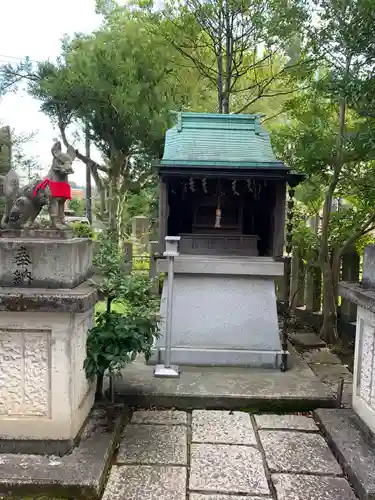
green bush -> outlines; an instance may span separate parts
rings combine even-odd
[[[118,308],[111,308],[96,314],[96,324],[89,332],[87,343],[87,356],[84,366],[87,377],[92,380],[96,376],[103,376],[107,370],[111,373],[117,373],[128,363],[134,360],[139,353],[143,353],[147,360],[150,356],[154,340],[158,335],[158,320],[157,307],[154,299],[152,300],[150,281],[141,275],[129,275],[124,280],[125,296],[127,307],[122,310]]]
[[[134,256],[132,262],[132,267],[134,271],[149,271],[150,267],[150,255],[147,253],[142,253],[142,254]]]
[[[110,235],[102,232],[98,238],[98,249],[94,258],[94,264],[101,278],[96,284],[100,293],[105,299],[105,308],[100,308],[96,315],[96,325],[89,330],[86,347],[86,356],[84,367],[88,380],[92,380],[97,376],[97,399],[102,397],[103,378],[107,371],[111,374],[119,373],[126,364],[134,360],[139,353],[144,353],[146,360],[150,356],[154,341],[159,335],[159,300],[152,294],[153,284],[147,274],[141,273],[124,274],[123,254],[119,251],[117,242],[112,239]],[[119,307],[121,303],[125,307]]]
[[[79,222],[75,222],[70,224],[70,225],[74,232],[75,236],[83,238],[94,238],[94,234],[95,234],[91,226],[87,224]]]

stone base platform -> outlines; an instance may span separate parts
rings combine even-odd
[[[92,276],[92,239],[74,237],[72,231],[42,230],[22,229],[24,230],[0,230],[0,286],[9,287],[58,289],[63,288],[67,289],[76,287]]]
[[[265,411],[288,411],[307,410],[323,407],[334,407],[336,403],[335,397],[329,387],[320,382],[306,363],[303,363],[297,354],[291,354],[290,359],[290,370],[284,373],[273,369],[264,369],[229,367],[202,367],[180,366],[181,375],[179,379],[155,378],[153,374],[154,368],[146,364],[141,356],[131,365],[127,366],[121,379],[116,380],[115,389],[117,400],[132,405],[146,407],[154,406],[184,409],[194,408],[199,409],[255,409]],[[296,352],[290,347],[292,353]]]
[[[12,454],[0,454],[0,498],[15,498],[24,499],[51,498],[97,499],[101,495],[116,447],[124,424],[130,415],[122,408],[118,407],[113,409],[113,416],[108,420],[106,411],[102,409],[94,409],[83,431],[80,442],[72,453],[63,457],[51,456]]]
[[[171,363],[195,366],[228,366],[262,368],[280,368],[282,347],[279,333],[275,291],[274,277],[283,275],[284,270],[283,263],[264,257],[251,257],[237,259],[233,257],[179,255],[175,260],[175,273],[173,290],[172,342]],[[155,341],[156,355],[152,358],[151,363],[158,363],[164,358],[166,323],[161,321],[161,337]],[[161,318],[167,318],[168,280],[164,281],[160,309]],[[165,271],[167,262],[162,260],[158,264],[159,270]]]
[[[51,453],[63,455],[72,449],[94,402],[95,384],[87,381],[83,368],[86,352],[87,331],[92,327],[97,293],[95,288],[86,283],[71,290],[61,290],[0,288],[0,452],[34,453],[38,454]]]

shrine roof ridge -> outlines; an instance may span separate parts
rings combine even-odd
[[[261,114],[225,114],[182,112],[174,112],[175,125],[166,132],[165,144],[163,157],[160,163],[160,167],[167,166],[186,167],[184,168],[195,167],[199,164],[217,166],[223,165],[233,168],[260,168],[267,164],[268,168],[281,168],[288,169],[275,156],[272,149],[269,135],[260,122]]]

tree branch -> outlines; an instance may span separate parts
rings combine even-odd
[[[344,254],[357,240],[359,238],[370,231],[372,229],[372,225],[375,221],[375,213],[370,217],[369,217],[359,229],[352,235],[351,235],[341,248],[339,251],[340,256]]]
[[[90,165],[91,169],[93,167],[98,170],[106,173],[108,172],[108,168],[99,164],[90,158],[89,158],[81,153],[80,153],[78,149],[75,150],[77,158],[87,165]],[[68,141],[67,138],[64,125],[61,120],[59,120],[58,125],[63,143],[64,143],[65,147],[67,147],[71,146]]]

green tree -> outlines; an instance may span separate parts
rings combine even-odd
[[[73,211],[76,216],[82,216],[84,215],[85,207],[83,200],[77,197],[73,197],[69,202],[68,207],[69,205],[69,209]]]
[[[129,192],[139,192],[155,175],[151,160],[161,157],[165,132],[168,126],[170,109],[189,106],[193,93],[192,77],[186,79],[190,84],[183,83],[183,75],[176,70],[170,48],[160,36],[149,36],[145,29],[143,19],[126,14],[108,20],[104,27],[89,36],[76,36],[73,40],[64,40],[62,55],[57,64],[46,62],[34,67],[27,61],[17,68],[5,66],[2,72],[2,87],[9,89],[11,82],[16,83],[23,77],[28,78],[30,93],[42,101],[42,108],[60,128],[63,141],[68,144],[67,126],[74,121],[84,129],[88,128],[91,140],[103,155],[103,164],[97,164],[78,150],[77,157],[90,166],[100,194],[102,214],[107,212],[111,231],[117,232],[119,202]]]
[[[312,33],[315,52],[324,59],[328,72],[327,77],[322,79],[320,90],[322,95],[332,100],[337,109],[335,144],[329,165],[330,175],[324,198],[319,258],[323,273],[324,287],[323,313],[324,317],[322,331],[325,338],[338,338],[337,327],[337,301],[338,263],[342,253],[373,224],[375,213],[363,214],[355,231],[332,257],[329,247],[330,225],[332,218],[332,201],[336,190],[340,190],[340,183],[343,176],[355,179],[358,172],[347,169],[348,165],[357,164],[366,179],[359,182],[364,187],[368,187],[373,177],[372,169],[363,168],[361,163],[373,157],[372,150],[372,123],[368,120],[359,118],[356,114],[352,117],[352,110],[358,111],[358,105],[366,100],[363,92],[363,88],[375,90],[372,75],[375,68],[375,52],[367,48],[373,46],[374,34],[373,2],[366,0],[345,1],[337,0],[321,0],[317,3],[320,10],[320,24]],[[361,204],[368,205],[373,203],[373,193],[363,192],[360,196]],[[367,92],[367,102],[373,104],[371,93]]]
[[[25,145],[34,139],[35,134],[34,132],[29,134],[19,134],[13,133],[12,148],[12,167],[19,174],[22,184],[28,184],[42,176],[42,167],[37,158],[27,155],[24,150]]]
[[[105,299],[105,311],[96,313],[96,324],[89,332],[87,342],[87,357],[83,365],[88,379],[93,380],[96,376],[97,382],[96,397],[102,399],[103,380],[106,371],[111,375],[116,374],[128,363],[134,361],[139,353],[143,353],[147,361],[151,355],[155,339],[159,337],[159,298],[152,293],[153,283],[149,278],[147,273],[134,273],[128,274],[122,253],[112,235],[105,232],[98,237],[99,248],[94,260],[99,277],[97,284],[101,296]]]
[[[375,163],[371,145],[372,131],[367,121],[352,108],[345,105],[345,127],[343,132],[339,117],[340,103],[326,95],[326,80],[320,82],[317,86],[289,103],[288,121],[273,132],[273,142],[277,152],[284,162],[297,170],[307,174],[307,180],[297,191],[297,197],[304,206],[302,220],[297,220],[294,242],[300,255],[308,261],[321,268],[323,275],[323,307],[324,321],[321,334],[329,343],[337,340],[337,290],[340,273],[340,261],[343,254],[360,242],[362,238],[375,228]],[[306,226],[306,220],[311,217],[318,219],[317,232]],[[345,200],[339,209],[335,208],[336,200]],[[326,76],[331,82],[331,74]],[[341,145],[338,150],[338,137]],[[339,163],[337,157],[340,150]]]
[[[304,60],[303,41],[304,29],[308,19],[308,12],[303,1],[297,0],[287,2],[275,0],[187,0],[182,2],[167,2],[164,9],[155,12],[152,2],[138,2],[138,8],[148,11],[153,20],[149,25],[151,33],[158,31],[190,65],[195,66],[201,76],[205,79],[208,89],[216,94],[217,113],[244,112],[260,99],[273,97],[278,94],[289,94],[295,90],[289,78],[297,66]],[[106,1],[102,10],[108,13],[109,5]]]
[[[156,214],[158,190],[158,186],[156,184],[147,188],[141,189],[139,193],[128,193],[123,200],[119,212],[121,220],[120,222],[121,237],[126,240],[131,233],[132,218],[141,215],[149,217],[150,221],[150,225],[155,227],[156,221]]]

